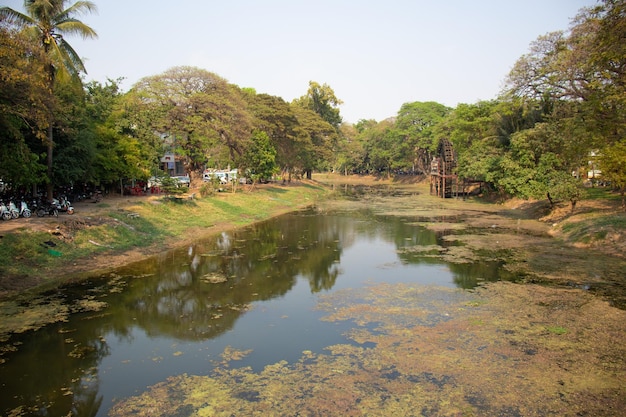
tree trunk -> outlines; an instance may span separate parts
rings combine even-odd
[[[550,204],[551,209],[555,208],[554,207],[554,202],[549,192],[547,192],[546,195],[548,200]]]
[[[53,127],[51,121],[48,128],[47,147],[47,173],[48,181],[46,185],[46,195],[47,201],[51,202],[53,199],[53,192],[54,186],[52,181],[53,167]]]

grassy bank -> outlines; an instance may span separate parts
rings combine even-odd
[[[549,233],[568,246],[603,248],[603,252],[623,256],[626,225],[626,214],[621,210],[616,196],[606,189],[590,189],[573,214],[567,204],[555,210],[549,210],[546,202],[509,201],[504,204],[471,204],[486,201],[482,199],[467,201],[459,199],[443,200],[429,196],[428,183],[357,176],[348,177],[331,174],[317,174],[312,181],[295,182],[286,186],[275,184],[258,186],[251,190],[240,188],[236,193],[222,192],[201,198],[198,189],[178,198],[167,198],[162,196],[128,197],[108,197],[98,203],[85,202],[76,204],[76,214],[72,216],[62,214],[57,218],[33,218],[0,223],[0,298],[34,288],[40,290],[56,285],[70,278],[116,267],[224,230],[246,225],[309,205],[332,194],[332,189],[346,184],[393,185],[394,189],[405,190],[411,197],[398,209],[414,215],[431,216],[441,213],[457,213],[464,216],[474,211],[500,213],[505,212],[516,228],[531,226],[526,221],[541,220],[535,228],[542,229],[541,233]],[[388,207],[388,198],[369,192],[365,199],[371,207]],[[434,222],[427,227],[451,227],[449,223]],[[493,218],[487,218],[488,226],[494,223]],[[482,216],[472,216],[476,224]],[[194,199],[188,197],[195,192]]]
[[[264,185],[251,190],[239,189],[236,193],[221,192],[201,198],[198,192],[191,199],[191,192],[176,198],[160,196],[106,198],[98,203],[77,204],[76,215],[70,216],[61,214],[58,218],[33,218],[23,222],[22,227],[3,233],[0,242],[0,295],[7,296],[27,289],[53,286],[79,273],[106,269],[175,247],[186,242],[224,230],[249,224],[310,205],[329,193],[327,188],[315,182],[298,182],[287,186],[275,185]]]

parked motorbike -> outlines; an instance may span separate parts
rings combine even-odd
[[[55,205],[48,202],[42,202],[37,205],[36,213],[38,217],[43,217],[46,215],[55,216],[53,217],[58,217],[58,210],[56,206]]]
[[[16,219],[20,217],[20,212],[17,208],[14,202],[11,200],[9,203],[8,209],[13,219]]]
[[[74,213],[74,209],[69,200],[64,196],[60,196],[59,199],[53,199],[53,205],[56,206],[57,210],[61,212],[64,212],[70,215]]]
[[[10,220],[12,217],[11,213],[5,203],[3,202],[4,201],[0,202],[0,217],[4,220]]]
[[[27,204],[23,199],[21,202],[20,211],[20,215],[25,218],[30,218],[32,214]]]

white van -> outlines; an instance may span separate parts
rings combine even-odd
[[[207,169],[203,173],[203,180],[208,182],[214,178],[218,178],[221,184],[226,184],[232,181],[236,181],[237,179],[238,169],[225,170]]]

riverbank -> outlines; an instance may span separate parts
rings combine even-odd
[[[499,217],[470,216],[473,227],[486,228],[500,224],[528,234],[550,235],[565,248],[582,249],[583,259],[598,251],[622,259],[626,251],[626,215],[620,207],[618,198],[600,190],[593,190],[592,197],[580,202],[574,213],[564,204],[551,211],[546,202],[533,202],[514,200],[496,203],[485,197],[470,200],[458,199],[439,199],[429,195],[428,183],[411,176],[393,179],[368,176],[349,176],[322,173],[314,175],[313,181],[295,181],[286,185],[278,184],[257,185],[252,189],[241,187],[235,192],[220,192],[202,198],[198,189],[192,189],[178,198],[168,198],[162,195],[132,196],[109,196],[99,202],[83,201],[74,204],[76,211],[74,215],[60,214],[58,218],[51,217],[23,219],[0,222],[0,299],[10,297],[25,291],[49,289],[81,276],[106,271],[172,249],[186,245],[194,240],[230,229],[243,226],[313,204],[329,196],[337,187],[366,186],[366,198],[384,206],[386,201],[376,201],[376,194],[367,195],[369,187],[393,187],[400,192],[420,197],[403,202],[405,211],[420,206],[412,215],[465,217],[479,209]],[[437,229],[455,227],[453,222],[428,222],[427,227]],[[513,236],[508,243],[502,238],[497,241],[501,248],[520,241]],[[474,245],[487,245],[487,239],[475,239]],[[352,204],[342,200],[330,204]]]
[[[192,189],[176,198],[159,195],[133,196],[107,196],[99,202],[85,201],[74,203],[75,215],[60,213],[58,218],[51,217],[20,219],[0,223],[0,300],[30,291],[41,292],[90,274],[100,273],[172,249],[186,245],[193,241],[222,231],[240,227],[311,205],[328,195],[328,187],[314,181],[296,181],[289,184],[269,184],[241,187],[234,193],[229,191],[219,192],[201,198],[199,189]]]

